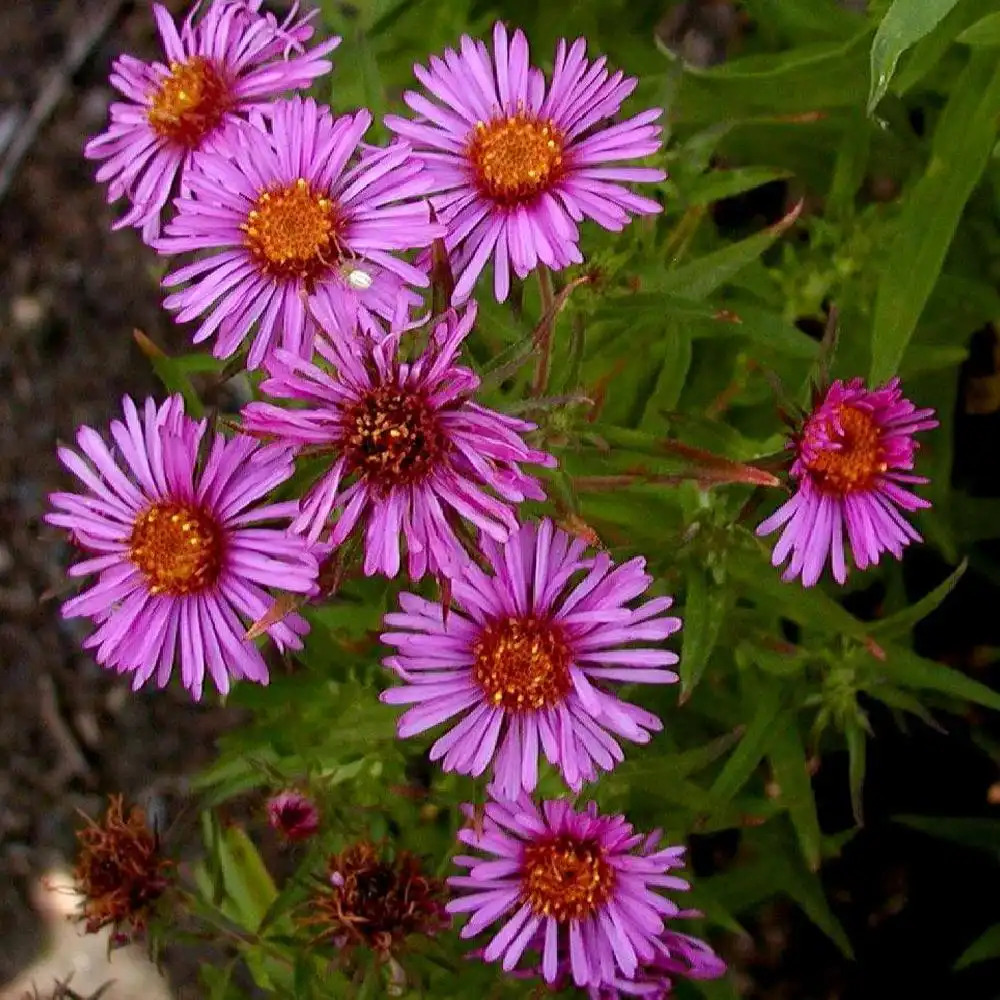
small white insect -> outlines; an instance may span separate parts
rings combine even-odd
[[[368,289],[372,286],[373,280],[372,276],[367,272],[357,267],[350,263],[344,265],[342,271],[349,285],[356,290],[364,291]]]

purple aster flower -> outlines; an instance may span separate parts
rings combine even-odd
[[[545,498],[537,481],[520,470],[519,462],[553,467],[555,459],[526,445],[521,435],[535,426],[483,407],[470,399],[480,383],[475,373],[455,363],[462,343],[475,322],[476,306],[472,302],[461,317],[450,310],[433,329],[426,351],[412,363],[399,360],[399,332],[357,346],[345,338],[316,340],[318,353],[332,368],[328,371],[287,351],[277,351],[268,366],[272,375],[261,384],[262,391],[274,397],[306,403],[305,409],[291,409],[266,403],[251,403],[242,411],[245,429],[331,456],[331,466],[305,496],[293,529],[319,540],[335,510],[340,512],[329,536],[330,545],[341,545],[360,523],[365,523],[365,574],[397,575],[401,566],[400,537],[405,538],[410,578],[419,579],[425,572],[453,576],[468,559],[456,532],[457,522],[464,518],[499,543],[517,526],[513,506],[527,498]]]
[[[428,203],[420,198],[431,180],[402,141],[385,148],[366,147],[355,157],[372,117],[366,110],[336,118],[310,98],[276,102],[267,115],[232,125],[211,149],[197,153],[186,176],[187,193],[174,201],[178,212],[154,247],[167,254],[209,250],[208,254],[165,277],[164,286],[188,285],[165,299],[166,307],[178,313],[178,322],[204,316],[193,338],[196,344],[216,335],[215,356],[231,357],[256,326],[247,365],[256,369],[278,343],[287,350],[310,358],[315,327],[304,299],[307,295],[313,310],[333,316],[337,329],[354,329],[355,318],[374,332],[371,313],[392,319],[404,285],[428,286],[427,274],[390,252],[428,246],[444,229],[431,221]]]
[[[201,448],[208,423],[185,416],[181,396],[173,396],[159,408],[148,398],[141,413],[129,397],[123,399],[124,421],[111,421],[110,432],[119,456],[115,456],[95,430],[84,425],[77,432],[78,451],[60,447],[59,459],[84,484],[81,493],[54,493],[46,520],[67,530],[90,557],[68,569],[71,577],[98,575],[92,587],[63,604],[64,617],[91,617],[99,627],[84,643],[102,666],[133,675],[133,690],[155,677],[159,687],[166,685],[179,656],[183,685],[200,699],[206,669],[220,693],[228,692],[231,676],[267,684],[268,672],[259,649],[244,638],[247,623],[260,619],[273,605],[267,588],[306,594],[314,589],[319,565],[307,542],[287,533],[287,519],[295,513],[296,503],[258,503],[293,473],[292,449],[241,436],[231,439],[213,434],[210,448]],[[302,617],[292,614],[266,628],[280,649],[301,647],[300,636],[309,629]],[[281,528],[260,526],[275,520]]]
[[[536,787],[539,749],[574,790],[624,758],[615,735],[640,744],[663,727],[657,717],[601,688],[604,682],[672,684],[678,675],[664,667],[678,662],[675,653],[645,645],[665,639],[680,628],[680,620],[665,615],[673,601],[667,597],[653,598],[633,608],[628,605],[652,583],[639,556],[615,568],[606,552],[585,558],[585,544],[545,521],[523,525],[504,545],[484,537],[481,550],[492,569],[492,576],[470,563],[452,583],[453,609],[406,592],[400,595],[401,613],[388,614],[382,640],[400,651],[384,662],[407,683],[381,694],[388,704],[414,704],[400,719],[398,733],[404,739],[457,717],[461,718],[431,746],[431,760],[441,760],[445,770],[480,776],[493,761],[496,788],[509,799]]]
[[[139,226],[147,243],[160,232],[160,213],[188,167],[193,153],[203,147],[239,114],[264,105],[282,92],[306,86],[332,68],[325,58],[341,41],[336,37],[308,51],[303,46],[312,35],[311,15],[297,19],[297,4],[280,26],[272,15],[259,13],[263,0],[210,0],[207,6],[197,2],[178,31],[166,8],[154,3],[153,12],[168,63],[144,62],[125,54],[114,62],[110,83],[128,100],[111,105],[109,129],[86,144],[86,157],[105,161],[96,174],[99,182],[109,181],[109,202],[126,196],[133,206],[114,227]]]
[[[600,127],[617,112],[638,81],[607,71],[603,57],[592,63],[585,58],[585,40],[559,42],[548,87],[541,71],[529,65],[528,42],[519,29],[510,41],[504,25],[496,23],[492,59],[484,43],[462,36],[460,54],[452,50],[430,60],[430,69],[414,66],[416,77],[436,101],[410,91],[403,96],[408,106],[422,117],[417,121],[387,115],[385,124],[412,143],[433,177],[434,209],[448,228],[446,243],[456,275],[455,301],[467,297],[490,256],[494,261],[494,294],[502,302],[508,294],[511,268],[522,279],[540,262],[555,270],[581,261],[577,223],[587,217],[609,230],[622,230],[632,214],[660,213],[659,203],[635,194],[618,182],[659,181],[666,176],[661,170],[614,164],[655,153],[660,147],[659,109],[651,109],[620,123]]]
[[[844,551],[844,528],[856,566],[861,569],[877,564],[883,551],[890,551],[898,560],[905,546],[922,538],[900,513],[900,509],[911,512],[931,505],[899,484],[921,484],[928,479],[910,474],[918,446],[914,434],[939,426],[932,409],[918,409],[901,394],[898,377],[871,391],[859,377],[845,383],[839,380],[815,398],[812,410],[789,444],[795,455],[789,474],[798,484],[795,494],[757,528],[757,535],[766,535],[784,526],[771,560],[778,567],[791,553],[791,559],[783,577],[787,582],[800,575],[804,586],[816,584],[829,558],[835,580],[843,585],[847,576]]]
[[[683,864],[684,846],[658,849],[659,831],[646,836],[636,833],[623,816],[601,816],[593,802],[579,812],[564,800],[546,800],[539,806],[524,794],[515,801],[489,801],[481,823],[459,830],[458,839],[487,856],[455,856],[455,863],[469,872],[447,880],[457,893],[446,909],[452,914],[472,914],[460,937],[474,937],[499,920],[503,924],[481,954],[486,962],[501,960],[504,971],[514,971],[528,947],[535,943],[541,956],[538,970],[549,984],[557,982],[567,965],[577,986],[596,988],[636,977],[642,967],[657,960],[666,918],[677,916],[679,907],[655,889],[688,890],[688,882],[667,873]],[[466,816],[474,817],[472,806],[465,806]]]

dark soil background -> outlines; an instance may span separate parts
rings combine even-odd
[[[69,84],[52,118],[41,128],[0,206],[0,558],[0,984],[10,978],[38,949],[40,929],[28,903],[28,882],[58,857],[72,859],[78,809],[96,816],[110,792],[121,791],[161,808],[169,824],[184,797],[184,778],[212,758],[215,739],[229,721],[224,709],[193,705],[180,690],[132,694],[128,684],[97,667],[79,644],[88,626],[60,619],[58,599],[44,599],[45,592],[65,590],[64,566],[73,559],[67,546],[42,521],[47,493],[71,484],[55,457],[57,441],[71,442],[78,424],[105,426],[125,393],[140,397],[160,391],[148,363],[132,342],[132,327],[141,327],[167,348],[184,342],[160,307],[153,257],[132,231],[111,233],[114,216],[81,153],[86,138],[103,129],[112,92],[106,81],[111,59],[123,49],[149,59],[157,52],[148,3],[123,4],[112,28]],[[88,29],[105,5],[101,0],[0,0],[0,132],[17,125],[60,65],[72,40]]]
[[[146,58],[156,52],[148,2],[122,5],[113,27],[70,82],[53,116],[39,132],[0,206],[0,624],[0,983],[29,961],[39,944],[39,930],[27,900],[28,881],[58,857],[71,858],[77,809],[96,815],[109,792],[119,791],[161,807],[168,824],[185,799],[185,778],[212,758],[215,739],[234,719],[220,708],[193,705],[181,691],[131,693],[127,685],[96,667],[79,645],[87,627],[60,620],[57,601],[43,596],[62,589],[71,552],[42,522],[46,493],[69,484],[54,456],[57,440],[70,441],[79,423],[104,426],[125,392],[140,396],[159,391],[148,365],[135,346],[130,331],[139,326],[169,350],[184,340],[160,308],[153,257],[132,231],[111,233],[114,216],[80,151],[87,137],[103,129],[112,93],[105,80],[111,57],[125,49]],[[726,946],[746,996],[791,999],[880,996],[1000,997],[1000,963],[986,963],[956,975],[954,960],[990,923],[1000,921],[1000,869],[996,854],[967,850],[909,830],[892,820],[896,815],[997,816],[989,795],[1000,774],[976,743],[976,733],[996,722],[980,712],[943,720],[947,733],[916,725],[904,733],[888,715],[872,710],[877,737],[870,742],[865,827],[824,873],[830,896],[855,946],[856,962],[847,962],[794,908],[779,902],[768,906],[752,927],[754,938]],[[105,6],[101,0],[0,0],[0,135],[18,122],[64,58],[68,46]],[[1000,645],[1000,591],[972,572],[920,632],[921,651],[963,667],[983,658],[975,651]],[[974,492],[1000,493],[997,482],[975,481],[974,470],[996,470],[1000,424],[996,417],[960,417],[957,479]],[[834,832],[851,826],[845,758],[826,757],[816,779],[825,831]],[[914,598],[926,592],[948,572],[930,553],[918,551],[907,562]],[[168,963],[176,984],[192,982],[192,959],[174,955]],[[716,844],[701,844],[694,851],[710,870]]]

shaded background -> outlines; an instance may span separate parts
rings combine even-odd
[[[180,691],[131,693],[126,685],[96,667],[79,645],[87,628],[59,619],[57,601],[42,596],[63,587],[68,547],[41,524],[47,492],[66,485],[54,454],[57,440],[70,440],[78,424],[104,425],[125,392],[140,396],[159,390],[130,333],[138,325],[170,350],[184,341],[159,307],[154,258],[132,231],[111,233],[113,215],[80,152],[86,138],[103,128],[112,93],[105,79],[111,57],[124,50],[149,59],[156,51],[147,3],[116,3],[114,23],[67,84],[52,118],[39,129],[0,206],[0,652],[0,983],[30,959],[39,945],[39,929],[28,903],[28,880],[58,856],[71,856],[77,809],[95,814],[111,790],[146,799],[170,816],[184,803],[187,775],[212,758],[214,739],[233,719],[222,709],[192,705]],[[1000,998],[1000,963],[987,963],[956,975],[954,959],[1000,913],[1000,873],[995,852],[964,849],[901,826],[890,818],[905,813],[951,816],[996,815],[990,792],[1000,776],[974,741],[996,723],[978,712],[949,722],[948,733],[920,727],[906,734],[872,708],[878,738],[869,744],[865,828],[824,872],[828,891],[854,945],[857,962],[847,963],[793,906],[772,902],[749,924],[753,938],[720,941],[747,996],[801,998],[863,997],[890,994]],[[68,49],[108,7],[94,0],[4,0],[0,9],[0,153],[23,131],[26,114],[39,93],[60,73]],[[922,653],[968,667],[983,668],[982,648],[1000,646],[1000,592],[972,571],[919,632]],[[999,494],[997,417],[961,413],[957,422],[955,478],[974,493]],[[711,29],[731,31],[736,23],[728,4],[663,4],[667,25],[689,58],[715,59],[720,51]],[[830,756],[815,779],[825,833],[851,826],[845,758]],[[717,210],[732,225],[782,212],[786,192],[780,187]],[[926,549],[908,556],[908,578],[917,596],[941,580],[946,571]],[[994,374],[994,333],[977,333],[971,362],[956,379]],[[695,842],[694,869],[709,872],[725,862],[725,836]],[[167,963],[178,983],[191,980],[191,962],[175,954]]]

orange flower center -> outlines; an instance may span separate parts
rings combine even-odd
[[[129,557],[145,576],[151,594],[164,594],[175,597],[197,592],[212,586],[218,578],[222,566],[223,538],[219,525],[213,518],[198,507],[169,501],[161,501],[154,504],[137,517],[131,533]]]
[[[399,485],[411,485],[424,479],[430,472],[446,447],[446,440],[439,427],[435,411],[422,395],[402,390],[392,385],[380,385],[370,391],[346,413],[344,424],[346,433],[341,443],[351,469],[370,478],[373,485],[386,489]]]
[[[266,273],[282,279],[300,279],[311,283],[335,267],[342,256],[338,239],[341,225],[333,202],[312,188],[307,180],[300,178],[288,186],[261,192],[242,227],[247,247]]]
[[[504,206],[513,206],[533,199],[556,184],[563,174],[564,137],[551,120],[539,120],[522,111],[517,114],[487,122],[478,122],[470,136],[467,155],[481,193]]]
[[[571,835],[562,835],[527,846],[523,852],[521,872],[521,899],[530,905],[536,916],[552,917],[560,923],[584,919],[592,914],[611,897],[615,881],[615,873],[604,857],[604,851],[596,841],[580,839]]]
[[[497,620],[487,624],[473,647],[474,658],[473,677],[491,703],[512,712],[535,711],[561,703],[570,692],[572,685],[569,669],[571,654],[558,626],[553,623],[526,617]]]
[[[877,476],[888,468],[883,457],[880,428],[869,411],[843,405],[837,409],[837,418],[842,432],[827,418],[826,425],[827,434],[841,446],[836,450],[826,448],[819,450],[805,462],[811,476],[821,490],[831,495],[842,496],[872,487]]]
[[[152,128],[161,136],[188,149],[196,148],[205,136],[218,126],[224,114],[232,105],[230,88],[214,65],[203,56],[195,56],[186,62],[170,64],[170,74],[160,85],[153,98],[147,117]]]

